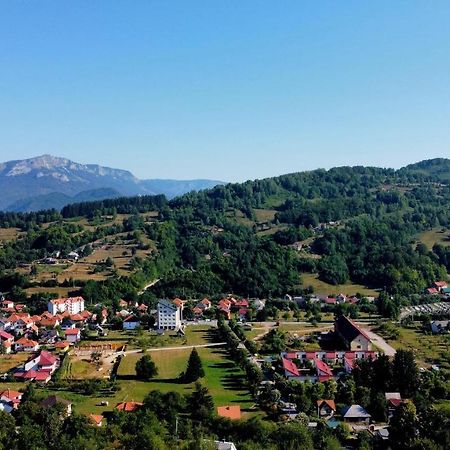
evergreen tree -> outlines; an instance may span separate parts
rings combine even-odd
[[[200,357],[197,351],[194,347],[190,355],[185,373],[181,376],[186,383],[191,383],[196,381],[200,378],[204,377],[204,371]]]
[[[145,355],[138,360],[135,366],[136,374],[138,379],[148,380],[155,377],[158,373],[157,368],[150,355]]]

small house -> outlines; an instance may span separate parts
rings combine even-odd
[[[233,420],[239,420],[241,417],[241,410],[240,405],[229,405],[225,406],[222,406],[217,408],[217,413],[219,417],[223,417],[226,418]]]
[[[336,407],[335,402],[334,400],[326,399],[322,399],[317,401],[317,414],[319,418],[329,418],[333,416],[336,412]]]
[[[355,404],[344,408],[342,411],[342,416],[345,422],[359,422],[370,423],[371,415],[360,405]]]
[[[123,330],[134,330],[140,326],[141,324],[139,319],[134,315],[129,315],[131,316],[126,317],[123,322]]]
[[[65,340],[69,342],[70,343],[77,343],[81,338],[81,333],[80,329],[76,328],[69,328],[71,329],[66,329],[64,332],[65,336]]]

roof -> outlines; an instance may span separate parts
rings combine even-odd
[[[352,406],[345,407],[342,412],[343,417],[346,418],[371,418],[371,416],[362,406],[358,405],[350,405]]]
[[[135,315],[131,315],[129,316],[123,320],[125,321],[123,322],[137,323],[141,322],[140,321]]]
[[[285,358],[282,358],[282,361],[284,370],[290,373],[295,376],[299,376],[300,374],[298,369],[296,365],[291,361]]]
[[[8,389],[0,392],[0,397],[4,397],[9,399],[12,400],[18,399],[22,397],[23,393],[21,392]]]
[[[171,309],[175,311],[178,307],[179,306],[175,305],[169,301],[163,299],[158,302],[157,307],[163,306]]]
[[[42,365],[53,365],[57,360],[58,359],[49,352],[47,351],[42,350],[40,354],[39,356],[40,356],[39,364]]]
[[[341,315],[336,321],[336,326],[339,332],[347,341],[351,342],[355,339],[360,335],[364,336],[369,342],[371,339],[367,333],[347,316]]]
[[[324,362],[320,359],[316,359],[316,369],[322,372],[326,375],[332,376],[333,374],[332,369]]]
[[[95,424],[100,425],[102,422],[104,418],[103,415],[100,415],[90,414],[89,417]]]
[[[240,405],[227,405],[229,406],[225,406],[219,407],[217,409],[217,414],[221,417],[223,417],[228,418],[233,420],[237,420],[241,418],[241,412]]]
[[[55,304],[74,303],[80,302],[83,301],[84,303],[84,299],[82,296],[78,296],[76,297],[72,297],[60,298],[52,300],[50,300],[50,303]]]
[[[64,331],[65,335],[78,335],[80,333],[80,329],[74,328],[69,328]]]
[[[52,407],[58,404],[62,404],[63,405],[68,406],[72,404],[71,402],[55,395],[51,395],[45,399],[40,402],[40,406],[47,408]],[[44,371],[41,372],[45,373]]]
[[[124,402],[117,404],[116,409],[119,411],[132,412],[136,410],[144,404],[142,403],[136,402],[130,401],[132,402]]]
[[[286,353],[286,358],[291,360],[293,359],[297,359],[297,354],[294,352],[290,352]]]
[[[38,344],[38,342],[23,337],[14,343],[17,345],[18,344],[22,346],[29,347],[36,347]]]
[[[443,288],[447,287],[448,285],[448,283],[444,281],[437,281],[434,283],[436,287]]]
[[[61,341],[59,342],[58,342],[54,344],[55,348],[65,348],[71,345],[70,344],[68,341]]]
[[[437,294],[440,292],[435,288],[428,288],[427,291],[430,294]]]
[[[12,339],[15,337],[3,330],[0,330],[0,338],[2,339],[9,340],[7,339]]]
[[[336,411],[336,407],[335,402],[334,400],[326,399],[319,399],[321,400],[317,400],[317,405],[319,408],[323,406],[323,404],[325,404],[329,406],[332,410]]]
[[[397,400],[401,400],[401,394],[398,392],[386,392],[385,395],[386,400],[397,399]]]

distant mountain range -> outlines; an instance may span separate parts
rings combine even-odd
[[[11,161],[0,164],[0,210],[14,211],[18,212],[39,210],[53,208],[59,209],[70,203],[126,196],[163,194],[170,198],[192,191],[197,191],[213,187],[224,182],[211,180],[173,180],[155,179],[141,180],[137,178],[129,171],[104,167],[90,164],[86,165],[77,163],[70,160],[49,155],[43,155],[31,159]]]

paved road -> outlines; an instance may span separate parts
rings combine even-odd
[[[145,351],[147,352],[164,351],[177,350],[188,349],[199,348],[216,347],[220,347],[226,345],[226,342],[221,342],[219,343],[212,343],[208,344],[183,346],[171,347],[167,347],[149,348]],[[135,350],[130,350],[123,352],[126,354],[131,354],[142,353],[142,349],[137,349]]]
[[[365,329],[366,332],[372,340],[373,344],[382,350],[386,355],[391,357],[396,355],[396,350],[392,347],[381,337],[375,333],[369,330]]]

